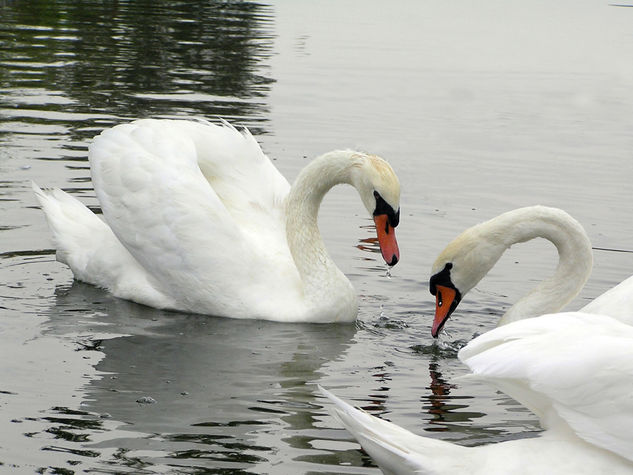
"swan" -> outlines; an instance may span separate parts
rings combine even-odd
[[[227,317],[293,322],[350,322],[358,316],[357,297],[351,284],[330,258],[317,226],[317,212],[327,190],[344,182],[355,187],[375,223],[382,255],[388,265],[395,265],[400,257],[394,229],[399,223],[400,184],[390,165],[380,157],[350,150],[331,151],[315,159],[300,172],[292,187],[273,165],[247,129],[240,131],[224,121],[221,126],[204,121],[157,119],[143,119],[104,130],[88,148],[93,185],[103,212],[103,221],[73,197],[58,189],[46,192],[32,184],[51,229],[59,261],[68,265],[77,279],[106,289],[116,296],[157,308]]]
[[[320,387],[321,392],[334,404],[329,410],[357,440],[386,474],[442,474],[465,473],[476,475],[516,474],[633,474],[633,331],[633,327],[607,316],[574,312],[542,316],[516,322],[492,330],[476,338],[459,351],[459,357],[474,373],[463,377],[484,381],[514,398],[536,414],[544,431],[536,437],[474,447],[466,447],[443,441],[416,435],[392,423],[382,420],[352,406]]]
[[[430,293],[436,296],[436,308],[431,336],[436,337],[465,294],[471,290],[490,270],[506,250],[514,244],[540,237],[549,240],[556,246],[559,256],[559,261],[554,275],[544,280],[505,312],[498,324],[502,325],[522,319],[559,311],[577,295],[583,287],[591,272],[593,260],[590,240],[580,223],[563,210],[542,206],[530,206],[509,211],[466,230],[445,247],[433,264],[429,287]],[[604,308],[597,313],[609,314],[611,309],[604,299]]]

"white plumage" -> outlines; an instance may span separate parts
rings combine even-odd
[[[590,275],[593,261],[590,241],[581,224],[564,211],[556,208],[540,206],[531,206],[512,210],[467,229],[445,247],[433,264],[430,291],[436,295],[436,313],[432,333],[435,337],[460,301],[491,269],[506,250],[515,244],[538,238],[547,239],[555,245],[559,255],[559,261],[554,274],[541,282],[510,308],[501,318],[499,325],[526,318],[559,311],[579,293]],[[451,290],[457,290],[455,299],[446,299]]]
[[[89,155],[93,184],[103,211],[105,223],[78,201],[60,190],[45,193],[34,187],[52,230],[59,260],[70,266],[76,278],[107,289],[117,296],[155,307],[238,318],[255,318],[284,321],[352,321],[357,316],[357,298],[350,283],[329,257],[317,228],[317,212],[324,194],[337,183],[350,183],[356,187],[370,213],[376,210],[378,195],[393,213],[399,209],[399,183],[390,166],[381,158],[352,151],[336,151],[321,156],[304,169],[292,188],[273,165],[247,130],[240,132],[227,124],[220,126],[201,121],[145,119],[113,127],[94,138]],[[387,242],[390,263],[397,262],[397,245],[392,231]]]
[[[461,300],[493,267],[505,251],[513,245],[537,238],[547,239],[555,245],[559,255],[559,261],[554,274],[544,279],[540,283],[506,311],[500,320],[499,325],[554,312],[558,312],[578,294],[591,274],[593,260],[590,240],[581,224],[563,210],[541,206],[530,206],[509,211],[465,230],[445,247],[433,264],[430,290],[436,297],[436,309],[432,332],[433,337],[437,335]],[[633,325],[633,276],[605,293],[581,309],[582,312],[613,316]]]
[[[633,275],[602,294],[580,309],[581,312],[612,316],[625,323],[633,326]]]

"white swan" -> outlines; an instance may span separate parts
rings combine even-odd
[[[560,209],[541,206],[532,206],[509,211],[492,219],[469,228],[447,245],[433,264],[429,290],[436,298],[436,310],[431,334],[436,337],[465,294],[469,291],[484,277],[510,246],[539,237],[547,239],[556,246],[559,256],[559,261],[554,275],[544,280],[509,309],[500,320],[499,325],[522,319],[559,311],[579,293],[590,275],[593,261],[590,241],[582,226],[568,214]],[[609,309],[605,308],[601,313],[608,313]]]
[[[330,259],[317,227],[317,213],[324,194],[336,184],[347,183],[356,187],[368,212],[373,215],[383,257],[390,266],[400,259],[394,228],[398,225],[400,188],[397,177],[387,162],[376,156],[348,150],[331,152],[319,157],[302,170],[292,187],[271,163],[247,129],[241,133],[227,124],[220,126],[200,121],[147,119],[113,127],[95,138],[89,152],[92,181],[104,214],[105,223],[74,198],[59,190],[46,193],[33,185],[54,237],[58,260],[69,265],[77,279],[103,287],[116,296],[154,307],[229,317],[308,322],[354,321],[358,313],[357,298],[351,283]]]
[[[321,390],[335,405],[331,412],[349,430],[386,474],[471,474],[475,475],[516,474],[633,474],[633,328],[610,317],[579,313],[563,313],[532,318],[494,329],[473,340],[459,352],[459,357],[475,374],[466,377],[476,378],[491,384],[522,403],[537,415],[545,431],[537,437],[475,447],[465,447],[439,440],[418,436],[392,423],[379,419],[353,407],[326,391]]]

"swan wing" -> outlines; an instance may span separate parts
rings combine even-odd
[[[145,119],[112,127],[95,138],[89,150],[92,179],[107,222],[118,239],[134,257],[179,303],[179,309],[240,317],[240,307],[249,312],[257,308],[255,303],[261,296],[254,287],[290,267],[291,258],[286,241],[283,204],[289,185],[268,160],[249,133],[243,134],[228,126],[218,126],[205,122]]]
[[[633,461],[631,446],[633,439],[633,328],[610,317],[579,313],[560,313],[520,321],[495,329],[476,338],[460,351],[459,357],[473,372],[476,378],[486,381],[522,403],[537,415],[545,429],[568,429],[589,443]]]
[[[319,386],[321,393],[329,399],[333,406],[329,408],[330,412],[354,437],[385,473],[391,473],[395,474],[406,473],[440,474],[445,473],[466,473],[469,467],[469,449],[443,441],[419,436],[390,422],[380,419],[352,406],[328,391]]]
[[[608,315],[630,325],[633,325],[633,275],[599,296],[580,310],[581,312],[598,314],[603,315]]]
[[[255,217],[262,216],[266,219],[271,217],[279,219],[284,211],[284,201],[290,190],[290,185],[264,153],[248,129],[244,128],[241,132],[223,120],[222,127],[203,121],[174,120],[176,121],[151,121],[151,127],[165,127],[165,134],[175,129],[193,141],[196,151],[198,166],[215,193],[240,226],[252,228],[256,225],[263,230],[270,228],[270,222],[254,222]]]

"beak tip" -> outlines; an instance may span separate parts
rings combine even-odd
[[[399,259],[397,255],[396,257],[395,253],[392,257],[390,262],[388,262],[389,267],[390,266],[394,266],[398,263]]]

